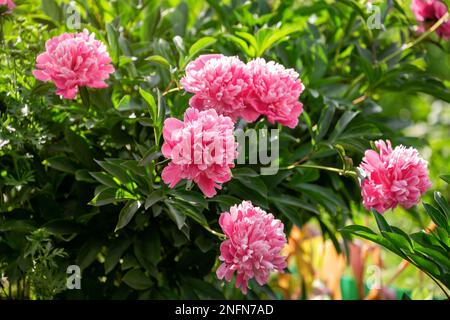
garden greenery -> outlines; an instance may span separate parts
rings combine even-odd
[[[291,271],[283,249],[292,228],[316,222],[324,239],[330,239],[338,253],[349,254],[349,244],[357,238],[368,239],[424,271],[449,298],[450,282],[450,232],[449,179],[448,125],[443,108],[429,106],[450,104],[449,77],[450,25],[447,3],[439,0],[387,1],[346,0],[282,1],[150,0],[0,1],[0,194],[0,298],[37,299],[188,299],[277,298],[276,274]],[[404,230],[387,221],[397,210],[406,210],[421,223],[418,231]],[[67,267],[75,265],[81,269],[81,291],[66,287]],[[433,117],[432,128],[421,137],[407,134],[412,124]],[[362,223],[362,217],[374,218],[380,234]],[[263,155],[270,155],[270,162],[261,160]]]

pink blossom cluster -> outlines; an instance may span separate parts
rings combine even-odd
[[[240,117],[247,121],[252,122],[260,115],[247,106],[246,98],[250,89],[250,78],[245,64],[236,57],[226,57],[220,54],[211,54],[201,56],[187,65],[186,70],[186,76],[182,78],[180,82],[186,91],[193,93],[195,94],[190,100],[190,106],[200,110],[215,109],[219,114],[229,116],[234,122]]]
[[[10,14],[12,11],[16,6],[16,4],[11,0],[0,0],[0,8],[5,7],[3,8],[5,9],[1,10],[2,14]]]
[[[184,122],[172,117],[165,120],[163,129],[164,143],[162,147],[162,154],[172,161],[164,169],[162,173],[162,180],[172,188],[183,178],[195,182],[207,197],[212,197],[216,194],[216,190],[221,188],[220,184],[231,180],[231,172],[230,168],[234,167],[234,160],[237,156],[236,150],[237,146],[233,130],[235,125],[229,117],[218,115],[214,109],[200,111],[194,108],[189,108],[184,115]]]
[[[252,89],[250,92],[248,101],[251,106],[261,114],[266,115],[269,122],[273,123],[278,122],[283,125],[293,128],[297,126],[299,117],[303,110],[303,105],[297,100],[304,89],[303,85],[299,79],[299,74],[292,69],[286,69],[281,65],[272,61],[267,62],[263,59],[259,58],[248,63],[249,72],[251,79]]]
[[[441,1],[437,0],[412,0],[412,10],[417,20],[420,24],[419,27],[419,31],[422,32],[435,23],[445,15],[448,11],[446,4]],[[450,20],[442,24],[436,31],[437,35],[446,40],[450,40]]]
[[[299,74],[292,69],[286,69],[281,65],[272,61],[268,62],[260,58],[245,64],[236,57],[229,57],[218,54],[202,55],[188,64],[185,75],[180,81],[185,90],[194,94],[190,101],[190,106],[200,110],[213,108],[220,114],[231,117],[235,121],[240,118],[252,123],[261,115],[265,115],[271,123],[278,122],[293,129],[298,123],[298,118],[304,109],[298,99],[304,88],[299,78]]]
[[[431,186],[428,174],[427,163],[419,154],[417,150],[411,147],[407,148],[401,145],[393,149],[390,141],[386,141],[378,140],[375,144],[379,152],[372,150],[367,150],[360,166],[360,168],[366,176],[361,185],[363,202],[364,206],[369,210],[373,208],[382,213],[399,205],[406,209],[410,208],[418,203],[421,197]]]
[[[111,59],[107,51],[106,47],[101,41],[95,40],[95,33],[89,34],[88,29],[80,33],[65,33],[48,40],[46,44],[46,51],[38,56],[36,60],[36,70],[33,71],[34,76],[39,80],[44,81],[52,81],[55,85],[57,89],[56,94],[61,95],[67,99],[75,99],[79,87],[103,88],[108,87],[104,80],[108,79],[110,74],[114,72],[114,68],[111,64]]]
[[[281,255],[281,251],[287,242],[283,223],[272,215],[267,213],[258,207],[254,207],[250,201],[243,201],[241,204],[231,207],[229,212],[225,212],[220,215],[219,223],[223,231],[227,238],[220,246],[221,255],[219,259],[222,263],[216,272],[218,278],[230,282],[235,272],[236,274],[236,287],[240,289],[245,295],[247,291],[248,281],[253,278],[261,285],[263,285],[268,282],[270,272],[275,270],[282,271],[286,268],[286,257]]]

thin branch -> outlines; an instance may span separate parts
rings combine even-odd
[[[340,175],[348,176],[357,177],[357,173],[355,171],[349,170],[340,169],[332,167],[321,166],[319,165],[299,164],[294,163],[294,164],[284,168],[280,168],[280,170],[289,170],[295,168],[307,168],[323,170],[337,173]]]
[[[170,93],[175,92],[182,90],[182,87],[177,87],[164,91],[162,95],[164,96]]]

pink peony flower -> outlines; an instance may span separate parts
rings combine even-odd
[[[280,254],[287,241],[283,230],[284,226],[282,222],[258,207],[254,207],[250,201],[243,201],[240,205],[236,205],[230,208],[230,212],[225,212],[220,215],[219,223],[227,238],[220,246],[221,254],[219,258],[222,262],[216,272],[218,278],[230,282],[235,270],[236,272],[236,287],[241,289],[245,295],[247,291],[248,281],[254,277],[261,286],[268,282],[269,273],[274,270],[282,271],[286,266],[286,257]]]
[[[373,150],[367,150],[360,166],[366,177],[363,181],[361,186],[362,190],[363,203],[365,208],[369,210],[373,208],[382,213],[389,209],[395,208],[398,204],[406,209],[410,208],[419,202],[420,198],[431,186],[428,174],[427,163],[419,154],[417,150],[411,147],[407,148],[401,145],[392,149],[391,142],[379,140],[375,144],[379,151],[379,153]]]
[[[420,32],[424,32],[428,28],[434,24],[448,12],[447,6],[442,2],[438,0],[412,0],[412,10],[415,15],[416,19],[420,22],[419,29]],[[444,23],[436,30],[437,34],[445,40],[450,40],[450,20]]]
[[[103,88],[108,87],[104,80],[108,79],[110,74],[114,72],[114,68],[111,64],[111,59],[107,51],[106,47],[101,41],[95,40],[95,33],[89,34],[88,30],[84,30],[83,32],[74,34],[65,33],[48,40],[46,44],[46,51],[38,56],[36,60],[36,70],[33,71],[34,76],[39,80],[44,81],[52,81],[57,88],[56,94],[61,95],[67,99],[75,99],[79,87],[84,86],[94,88]]]
[[[237,144],[233,133],[234,125],[231,118],[220,115],[213,109],[202,111],[189,107],[184,116],[184,122],[174,118],[165,119],[163,130],[164,142],[162,152],[165,157],[172,160],[162,173],[162,180],[172,188],[182,179],[193,180],[207,197],[213,197],[216,193],[215,188],[221,189],[220,183],[228,182],[231,178],[231,172],[230,168],[234,167],[234,160],[237,156]]]
[[[248,65],[252,87],[249,102],[255,110],[267,116],[269,122],[273,123],[276,121],[293,129],[298,123],[298,118],[303,110],[303,106],[298,100],[304,88],[299,78],[299,74],[292,69],[286,69],[281,65],[273,61],[267,62],[261,58],[248,62]]]
[[[240,117],[247,121],[252,122],[258,118],[259,114],[246,104],[246,98],[250,89],[250,83],[249,78],[245,64],[236,57],[227,57],[220,54],[211,54],[209,55],[203,55],[188,64],[186,68],[186,74],[180,81],[185,90],[194,94],[190,101],[190,106],[200,110],[215,109],[218,114],[228,116],[234,121]]]
[[[16,4],[11,0],[0,0],[0,14],[10,14],[12,11],[16,6]]]

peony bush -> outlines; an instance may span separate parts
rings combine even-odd
[[[288,296],[292,286],[306,298],[313,296],[312,279],[306,275],[306,253],[300,249],[298,233],[312,228],[354,267],[355,249],[361,238],[426,275],[434,294],[450,298],[450,233],[448,128],[450,23],[447,4],[442,1],[306,1],[296,5],[293,1],[249,3],[241,0],[226,4],[215,1],[101,1],[84,5],[53,0],[37,5],[32,1],[0,1],[0,36],[2,76],[0,83],[1,134],[0,139],[0,270],[2,298],[33,299],[278,299]],[[82,275],[82,290],[65,287],[68,268],[76,267]],[[283,281],[287,275],[299,272],[302,284]]]

